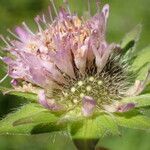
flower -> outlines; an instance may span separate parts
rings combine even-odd
[[[2,59],[8,66],[8,75],[13,79],[12,84],[16,90],[24,90],[27,92],[33,92],[39,94],[39,103],[50,110],[57,111],[61,109],[67,110],[74,108],[74,104],[82,108],[82,112],[84,116],[91,116],[96,109],[96,105],[101,110],[111,111],[111,106],[114,111],[127,111],[135,107],[135,104],[116,104],[122,97],[138,95],[144,88],[146,82],[136,81],[135,85],[132,87],[134,77],[130,71],[128,62],[124,62],[121,57],[121,48],[114,43],[110,44],[106,41],[106,26],[109,13],[109,6],[107,3],[103,8],[101,12],[97,12],[96,15],[85,21],[75,14],[71,14],[62,7],[57,17],[50,23],[46,21],[44,15],[41,19],[39,15],[35,19],[38,26],[38,30],[35,34],[29,29],[25,23],[23,23],[23,27],[16,27],[16,39],[7,41],[7,46],[5,49],[10,53],[10,57],[3,57]],[[23,89],[24,84],[30,85],[30,87]],[[43,24],[46,28],[42,28]]]
[[[39,29],[34,34],[24,22],[21,27],[17,27],[15,31],[16,34],[12,33],[15,37],[15,39],[4,39],[2,35],[1,38],[6,44],[5,49],[9,55],[0,58],[8,66],[8,73],[1,81],[2,83],[7,76],[12,77],[11,85],[14,87],[9,92],[13,91],[36,94],[38,103],[49,112],[56,113],[60,112],[61,114],[60,118],[57,122],[56,125],[60,124],[68,119],[75,122],[69,118],[77,118],[75,120],[79,118],[89,119],[87,123],[91,125],[90,118],[94,118],[95,115],[105,116],[104,114],[110,115],[111,117],[107,118],[113,125],[114,121],[114,116],[119,118],[119,115],[134,111],[139,107],[139,101],[134,101],[135,97],[141,94],[149,82],[150,76],[149,70],[145,79],[146,80],[137,80],[138,71],[131,70],[132,63],[136,56],[133,53],[133,47],[137,39],[136,40],[132,39],[123,46],[115,43],[108,43],[106,40],[106,29],[109,12],[109,4],[105,4],[100,13],[98,10],[95,15],[86,20],[82,17],[80,17],[76,14],[71,13],[67,2],[67,9],[63,8],[62,7],[58,13],[52,0],[52,2],[56,15],[55,19],[52,19],[50,8],[49,9],[51,22],[46,20],[44,14],[42,17],[38,16],[34,19]],[[133,100],[122,101],[126,98],[130,98]],[[95,126],[95,122],[96,118],[92,123],[92,126]],[[16,124],[16,119],[13,123]]]

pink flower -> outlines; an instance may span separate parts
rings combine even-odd
[[[101,12],[97,12],[96,15],[85,21],[75,14],[71,14],[63,8],[60,11],[56,17],[52,22],[46,21],[45,16],[41,18],[38,15],[35,19],[38,26],[38,31],[34,33],[29,29],[25,23],[20,27],[16,27],[16,39],[7,41],[2,38],[8,46],[4,49],[10,53],[9,57],[3,57],[2,59],[8,66],[8,75],[13,79],[12,83],[13,87],[18,91],[18,86],[22,86],[19,90],[23,90],[24,83],[33,85],[32,91],[30,88],[26,89],[29,92],[34,92],[38,94],[39,98],[39,103],[46,108],[54,111],[63,109],[65,110],[74,108],[74,106],[81,106],[82,112],[84,116],[91,116],[97,108],[109,110],[104,106],[113,104],[113,100],[119,100],[129,94],[130,88],[132,83],[128,84],[128,76],[129,70],[124,69],[124,64],[122,64],[120,60],[121,56],[119,53],[116,58],[118,46],[114,43],[110,44],[106,42],[106,31],[107,21],[109,14],[109,5],[107,4],[103,7]],[[115,111],[123,112],[129,110],[135,106],[134,104],[126,104],[124,105],[120,104],[120,106],[115,107]],[[134,89],[131,95],[135,95]],[[141,93],[143,87],[139,89]],[[135,93],[139,93],[137,89]],[[33,89],[39,89],[34,91]],[[45,28],[42,27],[44,24]]]

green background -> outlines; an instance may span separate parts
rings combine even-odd
[[[150,20],[149,22],[150,14],[150,10],[149,8],[150,4],[150,0],[103,0],[102,4],[106,3],[110,3],[110,15],[108,25],[107,36],[108,42],[119,42],[126,32],[130,30],[136,25],[140,23],[143,25],[143,30],[140,41],[137,48],[140,50],[148,45],[149,45],[150,31]],[[21,24],[24,20],[34,31],[36,27],[33,18],[38,14],[47,13],[47,8],[50,3],[49,0],[0,0],[0,34],[3,34],[4,36],[8,36],[8,33],[6,31],[8,28],[13,30],[16,26]],[[50,135],[50,134],[31,136],[18,136],[0,135],[0,150],[16,150],[20,149],[37,150],[46,150],[50,149],[57,150],[66,150],[75,149],[68,135],[64,133],[58,134],[55,133]],[[143,131],[129,130],[130,129],[122,130],[122,135],[118,137],[113,137],[105,138],[100,141],[101,145],[109,148],[112,150],[150,150],[150,145],[149,141],[150,137],[150,134]],[[1,118],[22,104],[25,100],[12,96],[3,96],[0,93],[0,116]],[[83,11],[87,10],[87,0],[69,0],[70,5],[72,12],[76,11],[81,15]],[[4,69],[0,62],[0,79],[5,75]],[[95,0],[92,1],[91,7],[93,15],[96,11]],[[55,0],[56,6],[59,8],[63,0]],[[4,84],[8,84],[7,80]],[[1,46],[4,46],[1,42]]]

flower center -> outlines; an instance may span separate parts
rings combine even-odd
[[[67,85],[63,86],[62,90],[58,91],[54,91],[54,96],[55,98],[59,103],[61,98],[62,105],[63,104],[69,108],[73,107],[76,105],[82,105],[83,98],[87,96],[92,98],[96,101],[96,105],[103,110],[103,106],[111,104],[113,101],[118,100],[125,96],[124,93],[128,88],[130,86],[131,82],[128,77],[128,75],[129,71],[125,68],[124,69],[124,65],[119,62],[119,58],[118,60],[116,59],[115,61],[114,57],[110,57],[105,67],[101,73],[99,74],[94,72],[95,67],[94,65],[92,66],[90,71],[88,70],[87,69],[86,74],[84,77],[79,75],[76,79],[72,80],[69,79],[69,81]]]

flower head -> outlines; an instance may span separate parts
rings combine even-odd
[[[34,33],[29,29],[25,23],[20,27],[16,27],[16,39],[14,40],[4,41],[8,44],[5,50],[10,53],[9,57],[3,57],[2,59],[8,66],[8,75],[13,79],[11,83],[16,90],[35,93],[38,94],[39,99],[39,103],[49,110],[56,111],[63,110],[67,111],[76,107],[80,107],[84,116],[91,116],[96,111],[106,111],[115,112],[117,111],[122,112],[127,111],[135,107],[134,103],[120,104],[118,101],[127,96],[135,96],[142,92],[146,82],[136,81],[135,85],[133,85],[134,77],[133,73],[131,72],[129,63],[122,58],[121,49],[119,45],[113,43],[109,44],[106,40],[106,27],[109,14],[109,5],[107,4],[101,9],[103,10],[87,20],[82,19],[75,14],[72,14],[63,8],[57,14],[56,18],[50,22],[46,21],[45,17],[36,16],[35,20],[38,26],[38,31]]]

